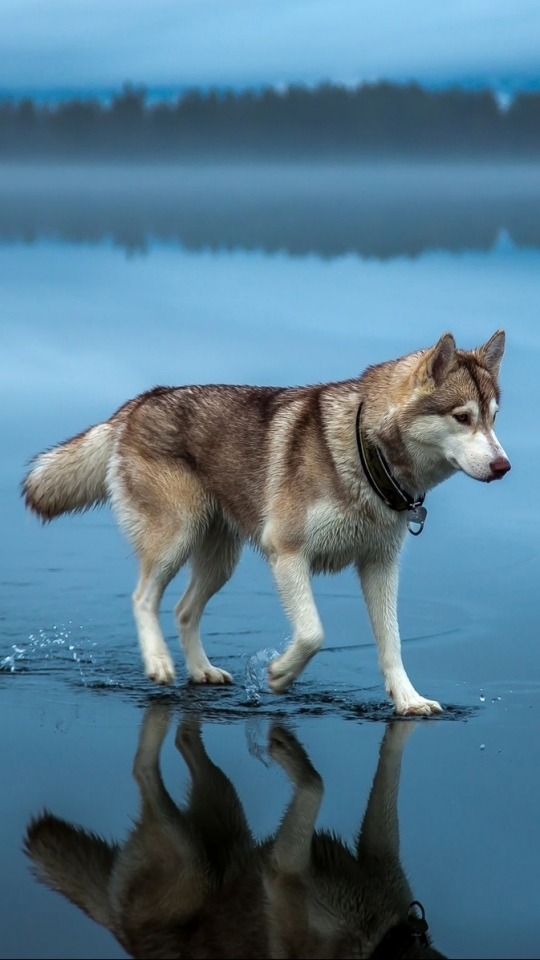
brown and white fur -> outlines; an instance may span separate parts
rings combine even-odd
[[[399,857],[398,795],[403,747],[415,724],[397,721],[387,725],[365,814],[354,850],[330,832],[314,830],[323,795],[323,782],[297,739],[285,728],[275,724],[270,730],[269,751],[293,784],[294,793],[276,834],[266,841],[255,842],[233,784],[206,754],[198,720],[185,720],[178,728],[176,744],[190,771],[191,784],[188,804],[180,809],[168,793],[160,772],[160,753],[169,723],[166,707],[154,704],[145,714],[133,771],[141,797],[141,815],[123,845],[108,842],[47,812],[29,823],[24,847],[40,880],[69,899],[93,919],[108,929],[131,956],[142,958],[353,958],[369,957],[405,919],[413,896]],[[443,956],[428,943],[407,943],[399,937],[384,955],[429,960]]]
[[[485,483],[503,476],[511,466],[492,429],[499,402],[498,373],[506,339],[499,329],[487,343],[473,351],[458,350],[449,332],[432,347],[369,368],[357,379],[312,386],[290,388],[216,385],[155,388],[126,403],[112,417],[37,457],[22,486],[27,506],[45,520],[108,501],[140,558],[140,578],[132,600],[146,675],[160,685],[174,681],[174,665],[159,625],[159,607],[164,590],[181,566],[190,561],[192,578],[174,613],[191,680],[200,683],[229,683],[231,676],[208,661],[198,629],[206,603],[229,579],[238,561],[243,543],[248,540],[267,557],[294,632],[290,646],[269,666],[269,684],[274,693],[282,693],[299,675],[323,643],[323,630],[312,594],[309,575],[356,566],[377,644],[386,689],[398,713],[427,715],[442,710],[438,703],[417,694],[402,664],[397,614],[398,558],[406,532],[405,515],[387,507],[369,485],[359,459],[354,423],[360,402],[366,437],[381,449],[399,483],[416,497],[460,470]]]

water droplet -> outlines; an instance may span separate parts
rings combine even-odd
[[[480,696],[479,698],[481,702],[484,702],[486,698],[484,693],[485,692],[481,691]]]
[[[482,750],[482,752],[485,748],[485,744],[481,744],[480,746],[480,750]]]

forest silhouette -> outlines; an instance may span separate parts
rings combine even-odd
[[[153,102],[144,87],[127,84],[107,102],[94,98],[75,98],[53,104],[9,97],[0,100],[0,158],[81,159],[194,159],[209,155],[215,159],[320,159],[389,156],[528,158],[540,155],[540,92],[519,92],[505,110],[490,89],[474,91],[458,88],[427,90],[415,83],[400,85],[382,82],[350,88],[326,83],[316,87],[290,86],[281,91],[272,88],[239,91],[187,90],[173,100]]]

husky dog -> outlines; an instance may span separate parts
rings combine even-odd
[[[230,578],[247,539],[267,557],[294,634],[286,651],[269,665],[269,685],[276,694],[286,690],[322,646],[323,631],[310,586],[311,573],[336,572],[352,564],[358,572],[377,645],[385,686],[398,714],[428,715],[442,710],[438,703],[418,695],[403,666],[397,616],[398,557],[407,531],[420,532],[425,518],[424,493],[459,470],[484,483],[504,476],[511,466],[493,430],[499,400],[498,373],[506,338],[500,329],[484,345],[472,351],[457,350],[453,335],[445,333],[435,346],[368,368],[360,377],[346,381],[294,388],[216,385],[155,388],[126,403],[110,419],[37,456],[22,485],[26,505],[46,522],[61,513],[81,511],[108,501],[140,558],[140,578],[132,599],[146,676],[161,685],[174,681],[174,666],[159,625],[159,606],[165,588],[183,564],[191,562],[191,580],[174,612],[190,678],[197,683],[230,683],[231,675],[210,663],[200,639],[199,626],[206,603]]]
[[[254,841],[234,785],[209,758],[202,742],[200,721],[186,720],[179,725],[175,742],[190,771],[191,787],[188,805],[180,809],[167,792],[160,773],[159,756],[169,723],[167,709],[155,704],[146,711],[133,770],[141,796],[141,816],[123,845],[112,844],[47,812],[29,823],[24,846],[39,880],[59,892],[111,932],[130,955],[139,958],[362,958],[442,958],[430,943],[426,926],[414,913],[412,893],[400,861],[397,803],[403,746],[415,724],[397,721],[387,726],[366,811],[354,851],[330,832],[314,830],[323,794],[323,784],[302,746],[286,728],[274,724],[269,733],[269,751],[294,785],[294,794],[275,837],[261,842]]]

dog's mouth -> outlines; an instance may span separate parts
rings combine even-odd
[[[480,475],[473,472],[469,469],[459,464],[456,458],[452,456],[449,456],[448,461],[455,470],[463,473],[470,478],[479,482],[491,482],[491,480],[495,478],[486,472]]]

